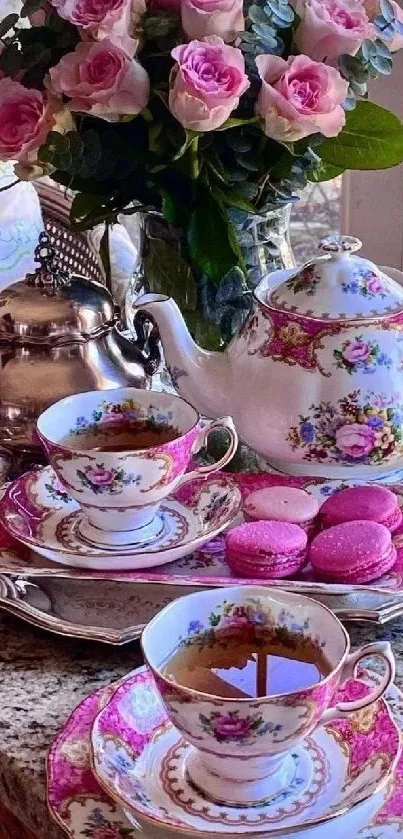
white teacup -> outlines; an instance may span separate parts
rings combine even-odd
[[[295,768],[290,752],[297,742],[311,733],[317,725],[366,707],[381,697],[394,678],[395,664],[389,642],[376,642],[365,646],[350,655],[350,638],[337,617],[324,605],[309,598],[258,586],[239,587],[200,591],[175,600],[154,617],[144,630],[141,642],[145,658],[154,675],[157,688],[174,725],[195,748],[190,751],[186,769],[193,783],[211,798],[235,804],[251,804],[263,801],[287,788],[293,780]],[[164,665],[181,645],[205,643],[218,631],[225,631],[228,641],[228,657],[231,661],[231,645],[239,641],[239,631],[243,626],[247,631],[256,626],[269,629],[274,638],[282,639],[299,637],[301,643],[311,642],[325,655],[330,672],[317,683],[294,691],[255,698],[227,698],[179,684],[164,673]],[[339,685],[354,675],[357,664],[370,654],[382,658],[386,666],[384,678],[365,698],[333,706],[332,702]]]
[[[38,419],[37,430],[52,465],[60,480],[87,514],[80,528],[81,537],[93,545],[109,548],[146,544],[156,538],[163,528],[162,518],[158,514],[161,502],[184,482],[197,477],[205,477],[227,464],[236,450],[238,438],[231,418],[227,417],[201,427],[199,414],[189,403],[175,395],[130,388],[121,388],[113,390],[82,393],[64,398],[45,410]],[[85,446],[86,435],[107,435],[108,446],[113,444],[115,435],[140,421],[162,432],[169,426],[176,430],[175,439],[145,448],[123,451],[98,451]],[[222,426],[228,431],[229,443],[227,453],[214,464],[197,468],[191,472],[185,473],[191,457],[203,447],[211,430]]]

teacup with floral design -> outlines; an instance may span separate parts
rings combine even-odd
[[[390,645],[385,642],[371,643],[351,654],[349,636],[337,617],[325,606],[307,597],[258,586],[239,586],[233,588],[199,591],[176,600],[163,609],[145,628],[141,642],[145,658],[153,674],[159,692],[172,722],[190,745],[186,765],[189,779],[211,799],[237,805],[260,803],[284,791],[295,781],[296,767],[292,748],[319,725],[366,707],[381,697],[394,678],[395,664]],[[207,675],[202,689],[191,687],[174,678],[166,666],[179,649],[190,647],[192,656],[217,641],[226,646],[227,668],[236,663],[236,646],[262,629],[269,634],[271,645],[301,650],[300,658],[304,662],[304,647],[316,648],[328,663],[327,673],[315,683],[290,691],[284,683],[284,691],[269,695],[228,696],[207,691],[211,684]],[[353,675],[359,662],[368,655],[381,657],[386,667],[383,679],[365,698],[332,706],[332,701],[338,688]]]
[[[82,393],[64,398],[44,411],[37,421],[37,431],[56,474],[71,496],[79,503],[86,515],[80,524],[80,535],[84,541],[106,548],[143,545],[158,537],[164,527],[163,514],[160,510],[161,502],[184,482],[196,477],[205,477],[224,466],[232,457],[237,447],[237,435],[231,418],[226,417],[202,426],[198,412],[185,400],[172,394],[147,391],[133,388],[120,388],[108,391]],[[229,441],[227,452],[218,462],[186,472],[192,456],[202,448],[211,430],[222,426],[228,431]],[[124,450],[117,447],[117,440],[134,428],[152,429],[152,445]],[[98,440],[106,444],[98,450],[93,446]],[[168,429],[171,438],[166,440]]]

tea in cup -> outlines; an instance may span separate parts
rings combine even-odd
[[[228,417],[211,422],[202,428],[199,414],[189,403],[175,395],[130,388],[120,388],[110,391],[82,393],[64,398],[44,411],[37,421],[37,430],[56,475],[87,514],[80,524],[80,537],[89,544],[108,549],[145,545],[158,537],[164,526],[159,510],[162,501],[183,483],[197,477],[206,477],[229,462],[236,450],[238,439],[232,420]],[[211,430],[218,427],[226,428],[229,438],[228,451],[218,462],[185,473],[191,457],[203,447]]]
[[[211,799],[237,805],[258,804],[288,788],[296,773],[291,750],[320,724],[368,706],[382,695],[394,678],[395,664],[390,645],[385,642],[370,643],[350,655],[350,638],[337,617],[325,606],[309,598],[259,586],[237,587],[196,592],[169,603],[145,628],[141,641],[144,655],[171,721],[193,747],[188,753],[186,770],[192,783]],[[333,699],[339,686],[354,675],[357,663],[371,654],[384,659],[386,671],[382,680],[365,698],[333,706]]]

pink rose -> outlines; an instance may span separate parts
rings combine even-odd
[[[100,468],[89,469],[86,473],[86,476],[90,482],[92,484],[96,486],[101,487],[107,486],[114,482],[114,476],[112,471]]]
[[[123,115],[136,115],[146,106],[149,95],[149,80],[147,72],[136,59],[129,57],[126,53],[107,38],[100,42],[86,42],[78,44],[74,52],[66,54],[56,66],[50,69],[50,87],[55,92],[70,98],[69,108],[73,111],[88,113],[112,121],[118,121]]]
[[[373,294],[377,294],[384,290],[382,284],[377,276],[374,274],[371,278],[366,281],[366,287],[369,292]]]
[[[1,78],[0,83],[0,156],[2,160],[14,159],[18,160],[28,157],[32,151],[36,152],[40,145],[44,142],[52,124],[52,120],[47,101],[41,92],[33,89],[27,89],[21,84],[8,78]]]
[[[369,426],[356,423],[343,425],[336,433],[336,445],[339,450],[345,454],[355,459],[359,458],[371,452],[375,443],[375,433]]]
[[[380,0],[364,0],[363,4],[370,22],[381,12],[380,4]],[[385,43],[391,52],[395,52],[403,47],[403,34],[397,33],[391,38],[382,36]],[[390,0],[392,6],[394,11],[396,20],[403,25],[403,8],[394,0]]]
[[[61,17],[69,21],[82,30],[81,35],[83,40],[90,39],[101,41],[107,37],[130,54],[134,56],[139,44],[138,38],[134,37],[136,28],[140,18],[146,9],[145,0],[51,0]]]
[[[305,55],[295,57],[291,56],[287,61],[274,55],[260,55],[255,59],[262,82],[262,86],[256,105],[256,111],[265,120],[265,134],[274,140],[292,142],[318,132],[330,137],[338,135],[345,123],[345,113],[341,105],[347,94],[348,84],[336,69],[313,61]]]
[[[368,344],[364,342],[359,340],[355,340],[350,342],[345,348],[342,352],[343,357],[349,362],[353,364],[361,360],[366,360],[370,354],[370,348]]]
[[[63,132],[74,127],[69,110],[64,107],[60,101],[52,97],[46,98],[40,91],[25,88],[22,84],[9,78],[1,78],[0,83],[0,160],[17,160],[16,174],[24,180],[44,174],[43,167],[37,164],[37,152],[39,148],[45,141],[50,130]]]
[[[218,716],[213,723],[213,730],[219,740],[236,741],[241,740],[248,735],[251,724],[251,720],[236,717],[231,714]]]
[[[183,29],[188,37],[201,39],[209,35],[217,35],[227,42],[234,41],[237,33],[244,30],[243,0],[182,0],[181,9]]]
[[[355,55],[364,39],[374,37],[374,28],[369,22],[368,16],[361,0],[294,0],[293,5],[301,21],[295,32],[295,41],[300,52],[308,55],[313,59],[320,61],[334,59],[343,54]]]
[[[171,84],[169,96],[169,106],[171,111],[185,129],[200,131],[211,131],[221,126],[228,118],[233,110],[237,108],[240,96],[248,89],[250,83],[245,71],[244,59],[240,50],[225,44],[222,38],[211,36],[201,41],[195,40],[177,47],[171,52],[177,63],[171,75]]]

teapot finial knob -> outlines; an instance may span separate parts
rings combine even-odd
[[[320,241],[319,246],[320,251],[334,257],[341,256],[348,253],[354,253],[361,249],[362,243],[358,238],[345,235],[330,235],[325,237]]]
[[[49,289],[51,293],[55,293],[58,287],[69,283],[70,277],[68,273],[62,269],[58,263],[55,248],[52,246],[49,235],[44,231],[40,233],[37,247],[35,249],[35,261],[39,264],[34,273],[27,274],[26,279],[27,285],[34,286],[44,289]]]

